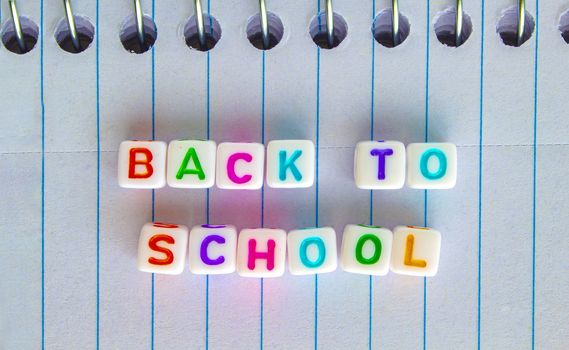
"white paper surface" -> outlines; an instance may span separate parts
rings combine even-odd
[[[156,1],[154,11],[159,36],[153,53],[136,55],[125,52],[118,38],[121,23],[133,10],[130,1],[74,1],[74,11],[98,23],[98,40],[85,52],[75,56],[62,51],[52,37],[56,24],[64,15],[60,1],[18,1],[20,13],[43,25],[43,45],[20,57],[0,46],[0,348],[7,349],[189,349],[369,349],[531,349],[568,349],[569,242],[567,235],[569,200],[569,148],[566,141],[569,119],[565,117],[569,92],[568,49],[557,28],[559,15],[569,6],[563,0],[540,2],[538,54],[534,36],[520,48],[504,47],[494,29],[502,10],[517,3],[509,0],[485,1],[483,46],[481,0],[464,1],[475,28],[471,37],[459,50],[441,46],[432,30],[432,19],[455,1],[431,1],[429,13],[426,1],[400,0],[400,8],[411,24],[411,35],[398,49],[387,49],[372,41],[370,29],[374,14],[391,5],[389,1],[334,1],[334,9],[349,23],[348,37],[338,49],[318,51],[308,34],[309,22],[318,10],[317,0],[269,1],[269,9],[280,16],[285,26],[285,39],[263,56],[245,39],[246,20],[258,11],[256,1],[210,1],[211,12],[222,25],[222,39],[209,55],[186,48],[180,29],[194,10],[190,1]],[[238,228],[266,226],[290,229],[317,225],[335,227],[339,242],[346,223],[371,223],[391,228],[400,224],[433,226],[443,234],[439,275],[427,280],[397,275],[371,278],[337,271],[316,278],[290,276],[262,281],[230,275],[207,278],[186,272],[179,276],[153,276],[136,270],[137,239],[142,225],[153,218],[191,226],[204,223],[231,224]],[[308,189],[250,191],[206,190],[159,189],[155,193],[118,188],[116,177],[117,149],[122,140],[153,138],[160,140],[208,137],[216,141],[267,142],[274,139],[311,139],[318,143],[318,185]],[[358,140],[385,138],[409,143],[422,141],[450,141],[458,145],[459,171],[456,189],[427,192],[408,189],[371,192],[357,189],[353,179],[353,150]],[[2,1],[2,22],[9,19],[7,3]],[[145,13],[152,13],[152,1],[142,1]],[[527,10],[536,18],[535,2],[529,1]]]

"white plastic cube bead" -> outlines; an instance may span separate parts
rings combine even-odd
[[[353,273],[372,275],[385,275],[389,272],[392,250],[393,233],[388,229],[377,226],[355,225],[347,225],[344,230],[343,235],[341,251],[341,265],[343,270]]]
[[[311,228],[296,230],[289,232],[287,239],[288,256],[289,270],[292,275],[304,275],[325,273],[335,271],[337,267],[337,255],[336,234],[333,228],[329,227]]]
[[[224,189],[259,189],[263,186],[264,163],[264,145],[256,143],[222,143],[218,145],[217,154],[217,167],[216,171],[217,187]]]
[[[240,276],[249,277],[274,277],[283,276],[285,269],[286,247],[286,233],[284,230],[259,228],[260,229],[243,229],[240,233],[238,238],[237,259],[237,271]]]
[[[129,188],[152,189],[164,187],[166,183],[166,159],[167,147],[165,142],[157,141],[124,141],[120,144],[118,160],[118,182],[121,187]]]
[[[188,242],[188,230],[186,226],[181,225],[158,223],[148,223],[143,226],[139,239],[138,254],[138,268],[140,271],[165,274],[178,274],[182,273],[185,265],[186,253]]]
[[[405,182],[405,176],[406,154],[404,144],[398,141],[364,141],[358,143],[356,147],[354,165],[354,173],[356,185],[362,189],[399,189],[403,187]]]
[[[457,178],[457,150],[455,145],[450,143],[415,143],[407,145],[407,182],[409,187],[419,189],[449,189],[455,186]]]
[[[235,227],[227,225],[202,225],[193,227],[190,233],[189,244],[189,267],[191,272],[195,274],[225,274],[234,273],[236,265],[237,233]]]
[[[175,140],[170,142],[168,149],[167,174],[167,182],[169,186],[177,188],[208,188],[214,186],[215,178],[216,142],[207,140]]]
[[[315,172],[315,148],[313,142],[309,140],[276,140],[268,143],[267,150],[267,186],[275,188],[304,188],[312,186],[314,182]]]
[[[429,228],[425,228],[410,226],[399,226],[394,229],[391,264],[391,270],[396,273],[400,274],[416,276],[432,276],[436,275],[439,264],[441,241],[441,234],[437,231]]]

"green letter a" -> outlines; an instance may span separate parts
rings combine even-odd
[[[205,175],[194,147],[190,147],[187,152],[175,177],[179,180],[186,174],[197,175],[200,181],[205,179]],[[191,169],[187,169],[190,160],[194,163],[195,168]]]

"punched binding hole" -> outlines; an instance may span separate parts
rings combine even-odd
[[[246,31],[249,42],[256,48],[260,50],[269,50],[277,46],[282,39],[284,34],[284,26],[280,18],[275,14],[268,11],[267,13],[268,35],[268,43],[265,43],[263,39],[263,33],[261,23],[261,18],[260,14],[256,14],[250,17],[247,23]]]
[[[533,17],[528,11],[524,11],[523,16],[520,16],[520,10],[519,6],[512,6],[505,10],[498,22],[496,28],[497,33],[499,34],[504,44],[508,46],[518,47],[522,46],[525,42],[531,38],[535,27],[535,22]],[[520,17],[523,18],[522,28],[520,28]]]
[[[333,13],[333,35],[331,39],[328,35],[327,28],[327,20],[325,11],[322,11],[310,21],[309,32],[312,39],[316,45],[323,49],[332,49],[339,46],[347,36],[348,32],[348,27],[347,23],[343,17],[337,13]]]
[[[2,27],[1,34],[2,41],[5,47],[10,51],[17,54],[24,54],[32,50],[35,46],[38,40],[39,32],[38,26],[30,19],[24,16],[19,16],[23,39],[23,43],[20,43],[12,20],[7,20]]]
[[[139,54],[146,52],[152,48],[157,38],[157,28],[155,23],[150,16],[144,15],[142,17],[143,35],[142,38],[139,34],[137,23],[135,15],[129,15],[123,22],[121,28],[119,37],[124,48],[129,52]]]
[[[85,51],[93,41],[95,29],[93,25],[86,17],[78,15],[73,16],[76,28],[78,43],[74,44],[70,29],[69,30],[68,22],[65,18],[61,19],[57,25],[55,33],[55,38],[57,43],[64,51],[75,54]]]
[[[399,12],[398,19],[398,31],[397,35],[394,35],[393,24],[393,9],[384,9],[378,13],[373,22],[372,29],[372,34],[377,42],[387,48],[393,48],[398,46],[406,40],[410,33],[410,24],[408,18]]]
[[[472,22],[470,16],[463,12],[462,15],[462,29],[461,34],[457,37],[457,9],[453,7],[445,10],[437,15],[434,24],[435,33],[440,43],[450,47],[459,47],[467,41],[472,32]]]
[[[222,30],[218,21],[211,15],[203,13],[203,22],[205,42],[204,44],[200,43],[199,29],[195,15],[192,15],[187,21],[184,27],[184,38],[187,46],[193,49],[198,50],[203,52],[208,51],[214,48],[221,38]]]

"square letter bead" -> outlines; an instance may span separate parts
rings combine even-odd
[[[284,275],[286,252],[286,231],[278,229],[269,229],[262,228],[258,229],[244,229],[240,232],[238,240],[237,257],[237,271],[240,276],[249,277],[276,277]]]
[[[457,154],[456,145],[449,143],[415,143],[407,145],[407,181],[409,187],[419,189],[449,189],[455,187],[457,176]]]
[[[158,223],[148,223],[143,226],[139,240],[138,255],[138,270],[148,272],[166,274],[179,274],[183,272],[186,256],[186,251],[188,243],[188,230],[186,226],[181,225]]]
[[[372,275],[386,275],[389,271],[389,267],[391,258],[393,234],[389,229],[377,226],[355,225],[347,225],[344,230],[342,242],[341,264],[343,270],[353,273]]]
[[[224,189],[260,189],[263,184],[264,162],[264,145],[256,143],[222,143],[218,145],[217,154],[217,167],[216,171],[217,181],[217,187]]]
[[[214,186],[215,177],[216,142],[207,140],[175,140],[170,142],[168,149],[167,174],[167,182],[169,186],[177,188],[208,188]]]
[[[402,188],[405,182],[405,168],[406,156],[405,147],[402,142],[394,141],[364,141],[357,144],[355,153],[354,170],[356,185],[362,189],[398,189]]]
[[[118,162],[118,182],[121,187],[130,188],[152,189],[164,187],[166,183],[166,156],[167,148],[166,143],[159,141],[124,141],[120,144]]]
[[[289,270],[292,275],[306,275],[320,273],[325,273],[335,271],[337,267],[337,254],[336,235],[334,229],[330,227],[324,227],[322,228],[311,228],[296,230],[289,232],[287,239],[288,254]]]
[[[313,142],[309,140],[276,140],[268,143],[267,150],[267,186],[275,188],[304,188],[312,186],[314,182],[315,166],[315,151]]]
[[[190,233],[189,244],[189,267],[191,272],[195,274],[227,274],[235,272],[236,262],[237,234],[235,227],[226,225],[202,225],[193,227]]]
[[[441,235],[439,232],[429,228],[424,228],[412,226],[399,226],[394,229],[391,264],[391,270],[396,273],[400,274],[416,276],[434,276],[437,272],[439,263],[441,240]]]

